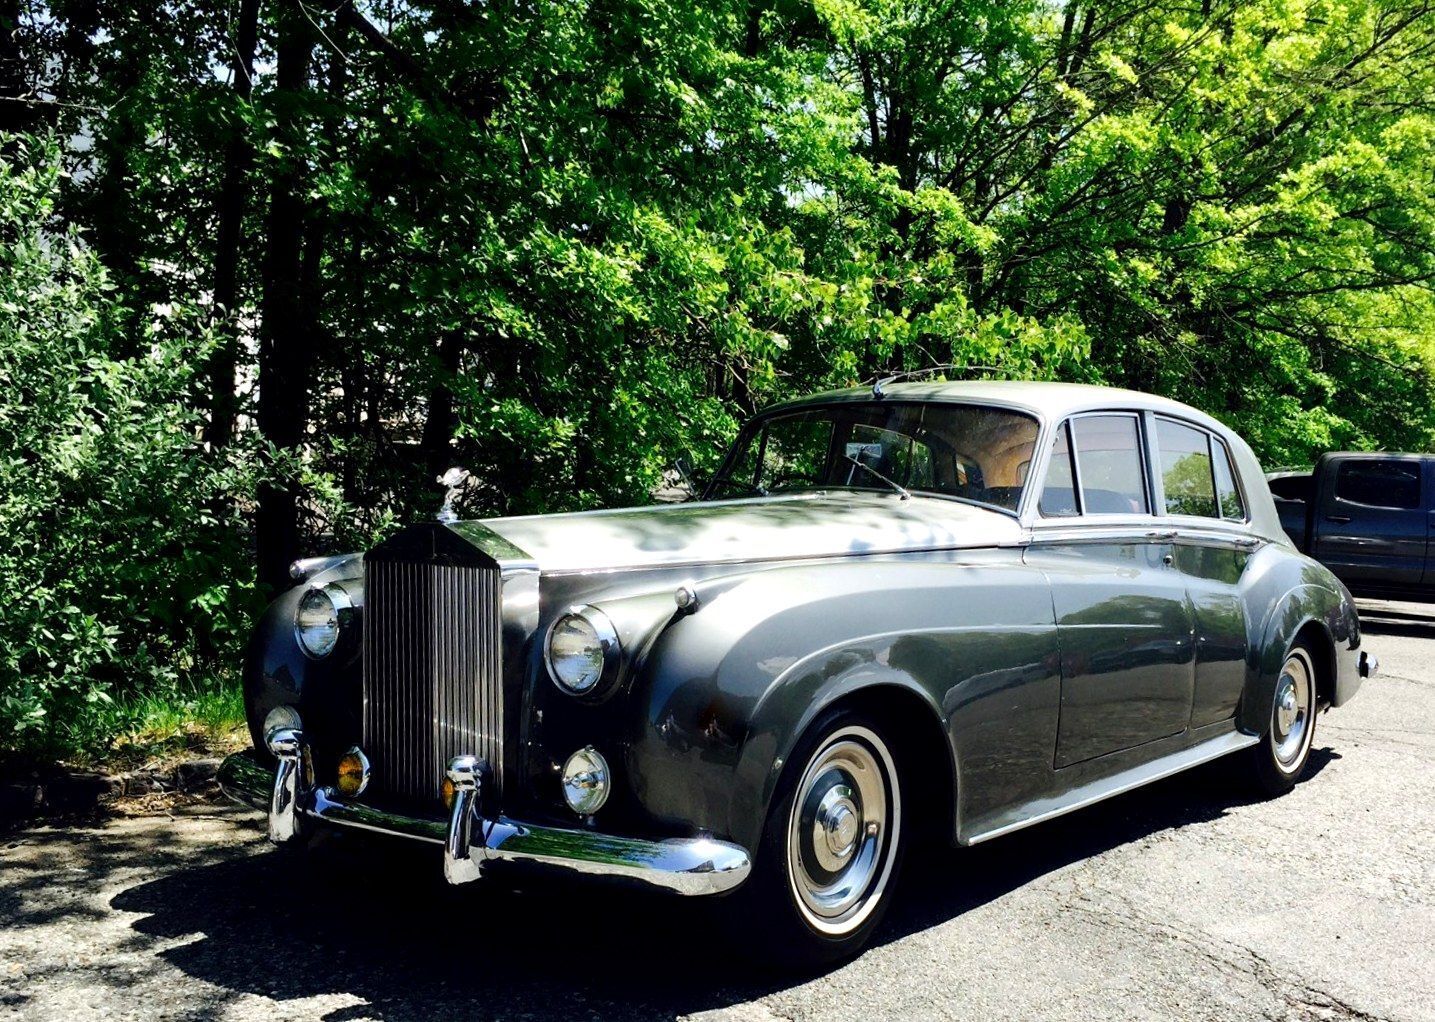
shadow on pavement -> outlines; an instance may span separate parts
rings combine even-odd
[[[330,1022],[362,1017],[399,1020],[498,1015],[540,1020],[586,1018],[664,1018],[742,1002],[804,982],[806,978],[761,973],[716,923],[721,904],[693,902],[607,887],[536,880],[526,888],[488,882],[456,890],[441,883],[437,850],[337,841],[322,853],[300,858],[276,850],[174,871],[115,895],[112,908],[144,915],[131,925],[149,943],[194,938],[159,953],[170,965],[221,989],[220,1001],[255,993],[283,1000],[338,994],[352,1006],[329,1010]],[[909,862],[897,901],[876,941],[880,945],[943,923],[1072,863],[1158,832],[1214,820],[1242,802],[1227,766],[1217,763],[1018,834],[969,849],[931,853]],[[1337,757],[1330,749],[1313,749],[1309,778]]]

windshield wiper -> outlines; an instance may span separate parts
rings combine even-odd
[[[844,454],[845,460],[862,469],[889,486],[904,500],[910,499],[911,493],[905,488],[879,471],[854,457]]]

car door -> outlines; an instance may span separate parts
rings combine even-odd
[[[1381,588],[1420,585],[1425,571],[1425,553],[1429,535],[1428,513],[1425,509],[1424,465],[1420,456],[1381,455],[1335,457],[1322,464],[1322,487],[1313,555],[1353,588]]]
[[[1165,416],[1152,416],[1150,434],[1154,442],[1152,462],[1156,467],[1158,509],[1175,525],[1174,567],[1180,575],[1190,601],[1195,631],[1194,674],[1190,727],[1195,728],[1229,719],[1234,713],[1245,683],[1248,642],[1247,615],[1240,582],[1256,544],[1246,528],[1246,505],[1229,452],[1221,440],[1202,427]]]
[[[1133,412],[1076,415],[1058,430],[1038,505],[1041,520],[1033,526],[1027,561],[1044,569],[1051,583],[1061,658],[1061,693],[1055,766],[1061,768],[1181,733],[1188,725],[1193,687],[1192,618],[1181,577],[1173,567],[1173,537],[1152,517],[1142,418]]]

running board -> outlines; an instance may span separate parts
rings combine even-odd
[[[1036,800],[1004,815],[1008,821],[978,833],[961,843],[973,845],[1086,807],[1256,744],[1260,741],[1258,736],[1232,731],[1156,760],[1133,767],[1108,777],[1087,783],[1055,797]]]

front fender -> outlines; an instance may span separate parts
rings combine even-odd
[[[1038,789],[1049,777],[1059,698],[1059,677],[1052,606],[1044,575],[1013,560],[964,562],[856,562],[779,568],[751,574],[703,603],[697,614],[676,619],[654,640],[634,694],[642,714],[629,746],[629,765],[638,799],[653,816],[673,822],[689,822],[755,848],[775,785],[790,752],[814,718],[833,703],[857,692],[881,688],[923,710],[911,727],[942,738],[956,775],[970,750],[973,763],[1007,761],[1009,782],[973,786],[988,797],[1011,797],[1010,784]]]
[[[318,726],[311,729],[316,736],[336,736],[325,746],[357,742],[361,694],[359,689],[362,617],[358,617],[358,628],[344,635],[338,648],[320,661],[310,657],[299,647],[294,635],[294,616],[299,600],[309,588],[333,582],[362,585],[363,569],[360,554],[333,563],[277,597],[268,606],[253,630],[246,651],[242,679],[247,722],[255,750],[263,759],[269,756],[261,731],[265,716],[278,705],[290,705],[299,709],[302,719]]]

